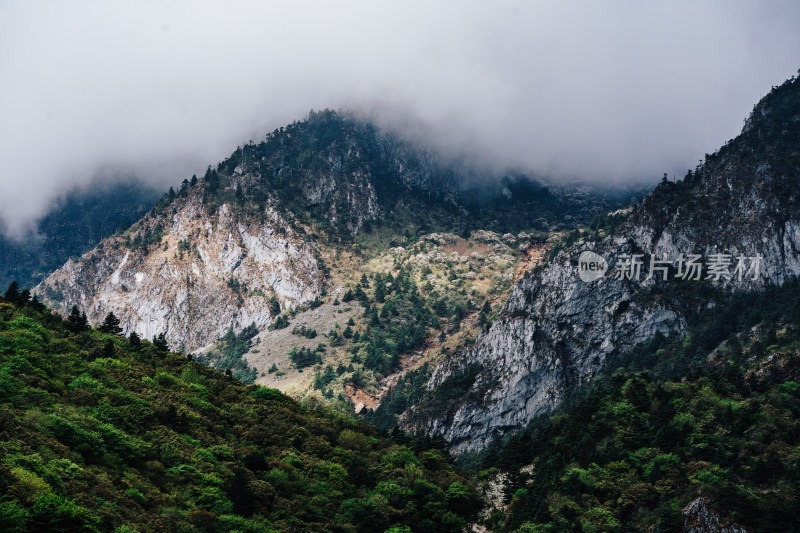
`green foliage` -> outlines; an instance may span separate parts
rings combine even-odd
[[[727,357],[736,364],[744,363],[741,343],[736,336],[736,332],[745,331],[761,323],[768,325],[764,337],[755,339],[747,351],[758,358],[766,353],[769,344],[774,344],[776,324],[783,322],[792,324],[795,330],[800,323],[800,279],[792,278],[779,287],[769,286],[764,290],[756,292],[742,291],[728,295],[712,289],[689,286],[684,286],[659,295],[683,303],[688,321],[692,326],[686,337],[669,339],[659,335],[625,353],[611,358],[605,366],[610,369],[623,368],[633,371],[646,370],[659,379],[667,379],[702,371],[709,353],[725,341]]]
[[[264,387],[259,387],[249,395],[256,400],[287,401],[287,397],[277,389],[270,388]]]
[[[113,312],[109,312],[105,318],[103,322],[98,328],[99,331],[116,335],[122,334],[122,329],[119,325],[121,321],[115,316]],[[77,308],[73,308],[74,310]]]
[[[274,294],[269,300],[270,311],[273,316],[278,316],[281,312],[281,307],[277,298]]]
[[[420,346],[429,333],[429,327],[436,325],[436,317],[419,292],[413,277],[406,271],[401,269],[391,286],[389,293],[379,312],[377,306],[371,308],[369,327],[357,340],[352,336],[357,345],[353,350],[362,355],[364,368],[387,375],[398,367],[400,360],[400,354],[407,353]],[[366,298],[366,294],[360,291],[360,285],[352,296]],[[369,300],[363,300],[366,306],[370,305]]]
[[[232,376],[246,383],[253,383],[258,375],[256,369],[249,366],[243,356],[248,352],[253,345],[252,339],[258,334],[258,327],[253,323],[236,334],[231,327],[213,349],[197,357],[198,362],[209,364],[222,371],[230,371]]]
[[[721,508],[734,512],[733,518],[758,530],[796,530],[800,523],[797,501],[800,479],[794,472],[800,440],[800,394],[779,395],[777,385],[760,392],[749,391],[742,395],[730,380],[716,373],[693,381],[654,383],[645,376],[616,376],[562,415],[538,419],[522,434],[508,439],[501,449],[492,450],[484,465],[497,464],[513,473],[522,465],[533,464],[530,474],[514,474],[510,490],[526,489],[515,493],[503,531],[511,531],[527,523],[547,528],[580,530],[580,524],[602,518],[602,530],[620,525],[639,530],[672,519],[675,502],[684,505],[699,495],[710,496]],[[644,384],[642,401],[637,408],[626,400],[625,390],[633,383]],[[702,426],[687,421],[702,420]]]
[[[477,401],[484,396],[485,388],[473,389],[476,378],[481,370],[481,366],[477,364],[472,364],[456,371],[446,378],[442,384],[426,394],[414,391],[415,395],[422,395],[412,414],[416,418],[424,418],[430,415],[452,417],[459,405],[465,402]],[[483,386],[488,387],[489,383]]]
[[[94,330],[75,336],[57,316],[28,306],[19,308],[0,303],[0,518],[2,531],[359,531],[393,528],[397,531],[459,531],[474,514],[476,493],[469,480],[448,465],[446,457],[419,441],[407,446],[408,438],[390,439],[372,427],[316,406],[310,411],[274,389],[244,385],[216,370],[141,342],[137,350],[121,339],[113,340],[113,355],[92,360],[84,354],[101,352],[108,336]],[[229,350],[236,351],[248,343],[251,332],[227,335]],[[335,374],[330,365],[320,374],[323,381]]]
[[[322,364],[322,356],[325,352],[325,348],[323,344],[320,343],[314,350],[304,347],[293,346],[288,355],[293,364],[299,369],[301,369],[318,364]]]
[[[325,366],[324,372],[317,371],[314,378],[313,383],[313,387],[319,390],[323,390],[336,378],[336,374],[331,364]]]
[[[269,325],[269,330],[282,329],[289,327],[290,323],[286,315],[280,314],[282,315],[278,315],[273,323]]]
[[[162,332],[153,338],[153,345],[159,350],[163,351],[167,351],[169,348],[165,335],[166,334]]]
[[[399,415],[418,403],[422,398],[430,373],[428,364],[424,363],[420,368],[408,371],[398,379],[396,383],[384,396],[376,409],[367,413],[365,419],[382,429],[389,430],[396,426]]]
[[[74,333],[81,333],[90,329],[86,314],[79,311],[78,307],[75,304],[72,308],[71,312],[66,321],[65,325],[68,330]]]
[[[303,325],[293,328],[292,333],[293,335],[302,336],[308,339],[312,339],[317,336],[317,332],[315,329],[307,328]]]
[[[20,291],[18,282],[14,279],[9,285],[4,295],[5,300],[9,302],[15,304],[21,304]]]

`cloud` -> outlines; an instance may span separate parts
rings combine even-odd
[[[419,119],[431,142],[445,149],[472,153],[495,165],[522,167],[547,175],[609,181],[654,180],[664,172],[681,172],[739,132],[744,117],[762,95],[794,73],[798,66],[800,5],[792,1],[621,2],[330,2],[326,1],[218,2],[186,1],[113,3],[96,1],[70,3],[8,0],[0,5],[0,219],[10,233],[21,234],[65,189],[94,180],[134,174],[163,185],[173,184],[225,158],[236,146],[305,115],[309,109],[348,107],[376,114],[380,122],[397,128]]]

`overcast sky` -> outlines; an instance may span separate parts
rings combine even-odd
[[[424,1],[304,2],[95,1],[51,2],[0,0],[0,221],[19,235],[67,188],[101,178],[135,174],[168,187],[226,157],[237,146],[304,115],[312,108],[347,108],[377,112],[389,125],[420,120],[439,147],[467,151],[495,165],[522,167],[546,175],[608,181],[657,181],[663,172],[681,173],[738,133],[747,114],[760,97],[800,68],[800,1],[669,1],[503,2]]]

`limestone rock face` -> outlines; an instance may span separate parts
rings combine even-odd
[[[495,437],[520,427],[537,415],[551,410],[561,402],[570,388],[588,381],[597,373],[610,353],[628,348],[652,337],[658,332],[682,331],[687,328],[686,320],[663,302],[638,298],[641,287],[629,280],[618,280],[612,274],[588,284],[579,278],[573,260],[592,245],[582,244],[558,254],[548,266],[527,275],[515,286],[499,318],[480,336],[472,349],[445,360],[435,368],[428,385],[429,390],[442,386],[449,377],[470,367],[479,369],[472,389],[484,391],[480,400],[462,404],[451,418],[437,418],[411,423],[415,429],[441,434],[457,452],[479,450]]]
[[[273,207],[267,206],[259,216],[250,219],[234,214],[229,204],[223,203],[210,217],[204,209],[202,189],[197,186],[156,216],[145,217],[126,236],[152,233],[158,228],[162,236],[158,244],[131,250],[122,236],[107,239],[98,247],[77,260],[71,260],[45,280],[36,290],[51,307],[65,311],[78,304],[95,324],[111,311],[119,317],[125,334],[134,332],[147,339],[164,332],[171,346],[192,350],[215,341],[230,328],[239,329],[253,323],[260,327],[269,325],[275,318],[270,311],[269,299],[274,295],[284,309],[319,297],[323,281],[314,245],[306,242]]]

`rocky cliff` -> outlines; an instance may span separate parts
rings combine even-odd
[[[230,328],[239,329],[254,322],[260,328],[273,322],[275,313],[270,311],[269,299],[274,296],[284,308],[317,298],[323,286],[323,279],[313,245],[307,243],[273,207],[266,206],[260,216],[248,219],[233,211],[228,203],[223,204],[210,216],[204,206],[202,184],[186,190],[184,194],[156,213],[148,215],[124,234],[109,238],[78,260],[71,260],[44,281],[37,290],[53,308],[68,311],[74,304],[85,310],[93,322],[100,322],[109,311],[118,315],[125,333],[135,332],[148,339],[163,332],[172,346],[193,349],[214,341]]]
[[[546,266],[528,273],[515,287],[500,316],[477,340],[473,348],[450,356],[435,369],[428,384],[428,394],[435,396],[437,388],[467,382],[470,388],[463,400],[445,412],[407,413],[405,427],[443,436],[456,451],[477,450],[495,438],[524,425],[536,415],[554,409],[574,386],[590,381],[611,354],[622,352],[660,332],[679,334],[687,328],[685,307],[705,304],[688,296],[697,285],[710,284],[726,291],[760,287],[767,283],[779,283],[800,272],[800,83],[793,78],[771,92],[755,108],[741,134],[676,183],[665,180],[609,237],[589,236],[557,253]],[[604,259],[609,269],[597,280],[586,282],[579,277],[579,256],[590,250]],[[701,265],[698,281],[687,269],[692,254]]]

